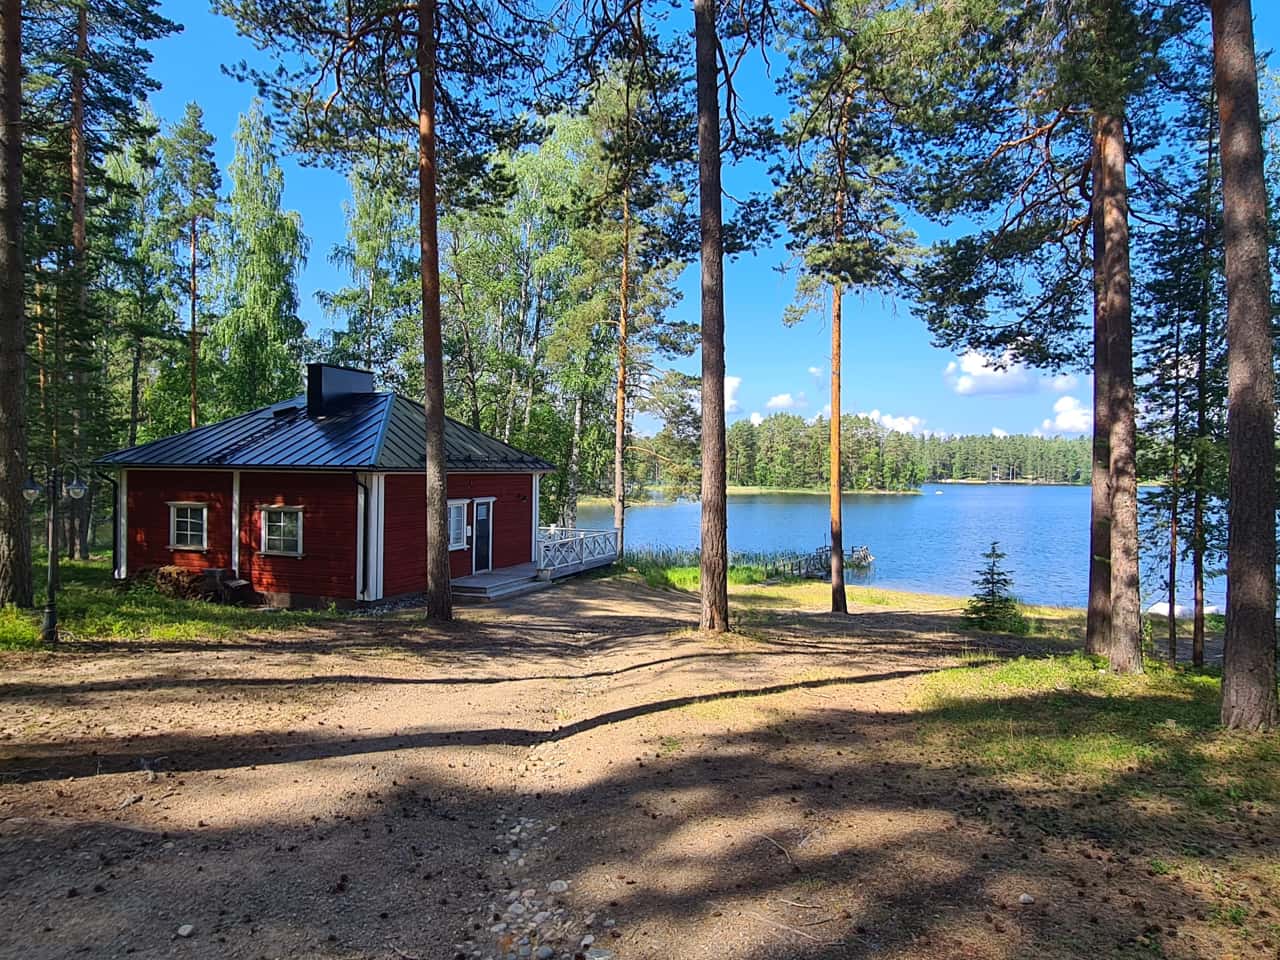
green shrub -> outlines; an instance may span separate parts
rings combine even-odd
[[[39,642],[38,626],[33,615],[24,612],[13,606],[0,607],[0,649],[11,650],[32,648],[38,646]]]
[[[963,615],[967,625],[974,629],[1017,634],[1027,634],[1030,626],[1011,590],[1013,577],[1001,567],[1001,562],[1006,555],[998,549],[998,541],[993,541],[989,550],[983,554],[985,561],[973,582],[977,590],[969,600]]]

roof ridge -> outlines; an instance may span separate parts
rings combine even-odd
[[[376,470],[381,466],[382,453],[388,427],[393,415],[393,410],[397,399],[399,399],[399,394],[393,391],[385,391],[390,401],[386,403],[370,460],[370,466]]]

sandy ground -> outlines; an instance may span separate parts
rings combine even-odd
[[[521,957],[664,958],[1235,956],[1215,935],[1194,889],[1177,877],[1149,877],[1134,835],[1073,829],[1062,797],[992,787],[961,762],[927,754],[910,704],[921,675],[954,662],[969,641],[949,633],[950,614],[861,611],[848,619],[815,612],[756,609],[741,635],[715,640],[695,634],[696,599],[616,581],[584,580],[484,608],[468,608],[446,629],[399,620],[348,620],[294,634],[198,644],[96,644],[53,655],[9,656],[0,678],[0,957],[383,958]],[[1260,835],[1242,834],[1214,840],[1256,846]],[[1257,956],[1277,956],[1274,945],[1257,943]]]

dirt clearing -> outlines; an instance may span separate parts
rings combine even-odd
[[[696,598],[613,580],[583,580],[493,606],[467,609],[446,629],[404,620],[343,619],[284,634],[202,642],[103,644],[5,657],[0,702],[0,952],[4,957],[627,958],[1280,956],[1271,915],[1279,892],[1277,825],[1265,803],[1231,807],[1196,836],[1198,872],[1180,866],[1190,840],[1160,796],[1121,799],[1084,781],[998,778],[972,755],[929,733],[937,723],[921,699],[923,677],[979,658],[972,639],[952,632],[955,611],[861,608],[847,619],[807,610],[812,594],[744,590],[734,596],[741,633],[719,640],[695,634]]]

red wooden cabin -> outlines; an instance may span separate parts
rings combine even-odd
[[[233,571],[267,602],[284,605],[353,604],[421,593],[425,587],[425,418],[422,406],[396,394],[375,392],[371,373],[330,365],[309,364],[307,394],[171,437],[113,452],[97,462],[117,474],[115,577],[122,579],[165,565]],[[538,511],[540,477],[554,468],[547,462],[452,420],[445,421],[448,480],[450,559],[454,578],[511,570],[533,577],[539,546]]]

